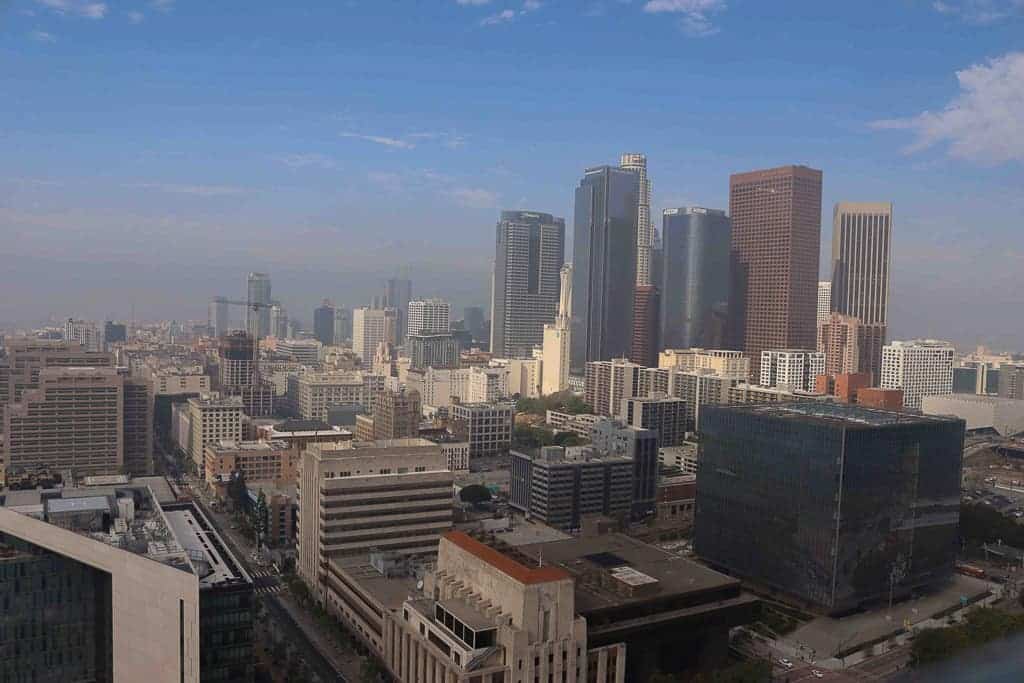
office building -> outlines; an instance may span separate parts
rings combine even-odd
[[[256,434],[257,438],[262,441],[279,441],[284,443],[295,452],[299,454],[311,443],[331,443],[352,440],[353,436],[352,431],[343,427],[316,420],[289,419],[274,425],[257,425]],[[347,425],[354,426],[354,415],[359,413],[353,413],[353,420]],[[356,405],[352,405],[351,409],[361,409]]]
[[[964,423],[961,419],[917,416],[836,403],[804,402],[772,405],[707,407],[701,422],[700,484],[697,491],[695,552],[709,564],[726,569],[733,575],[790,595],[829,612],[846,612],[882,602],[894,594],[897,599],[951,578],[960,541],[958,528]]]
[[[385,380],[383,376],[355,371],[340,371],[320,373],[306,373],[289,378],[288,398],[301,419],[326,421],[329,409],[336,406],[359,404],[365,410],[371,410],[376,394],[384,390]]]
[[[647,160],[645,154],[633,153],[625,153],[620,156],[620,168],[635,173],[638,178],[636,244],[636,285],[641,286],[656,284],[651,277],[651,253],[654,242],[654,231],[650,213],[651,186],[647,173]]]
[[[344,342],[352,339],[353,327],[353,315],[352,310],[344,307],[336,307],[334,311],[335,318],[334,337],[334,344],[339,345]]]
[[[406,335],[447,334],[451,329],[450,303],[444,300],[436,299],[415,300],[408,302],[408,320],[406,328]]]
[[[1003,398],[1008,398],[1020,400],[1024,398],[1024,364],[1002,364],[999,370],[998,391],[998,395]]]
[[[456,401],[464,403],[491,403],[503,400],[509,396],[508,385],[508,367],[487,367],[473,366],[459,369],[441,369],[428,367],[424,370],[410,370],[406,377],[406,386],[416,389],[421,394],[423,405],[435,408],[446,408]]]
[[[127,326],[123,323],[119,323],[111,321],[105,321],[103,331],[103,350],[108,350],[108,345],[116,343],[123,343],[127,341]]]
[[[322,345],[327,346],[335,344],[335,328],[336,322],[335,309],[329,300],[324,299],[320,306],[314,309],[313,318],[314,336]]]
[[[155,399],[152,384],[147,378],[131,376],[121,372],[123,386],[122,417],[123,432],[122,437],[124,472],[134,476],[148,476],[154,474],[153,448]]]
[[[653,397],[639,397],[623,398],[619,415],[627,426],[651,430],[658,434],[658,447],[673,447],[682,444],[686,436],[688,422],[685,401],[679,398],[667,396],[655,396]]]
[[[511,451],[510,504],[532,520],[536,520],[554,528],[569,531],[581,529],[583,518],[588,515],[603,515],[615,518],[630,516],[633,499],[633,460],[626,456],[601,454],[590,447],[542,447],[537,455]]]
[[[505,357],[529,357],[533,348],[542,344],[544,326],[554,321],[559,303],[560,283],[560,269],[564,262],[565,220],[545,213],[522,211],[503,211],[496,227],[496,241],[494,267],[492,282],[490,348],[492,353]]]
[[[930,340],[914,340],[912,341],[895,341],[885,346],[882,353],[881,389],[900,389],[903,393],[903,406],[910,408],[921,408],[922,397],[951,394],[955,350],[949,342]]]
[[[670,348],[662,351],[659,355],[659,368],[689,371],[700,370],[709,371],[717,374],[747,378],[750,374],[750,360],[740,351],[700,348],[674,349]]]
[[[770,349],[793,348],[811,349],[816,347],[816,303],[819,262],[822,171],[801,166],[785,167],[735,174],[730,177],[730,203],[732,259],[730,273],[729,334],[733,348],[740,348],[750,357],[754,376],[760,376],[761,351]]]
[[[828,395],[811,392],[784,384],[773,387],[769,387],[746,383],[740,383],[729,388],[727,404],[740,404],[755,403],[759,404],[778,403],[785,403],[797,401],[812,400],[820,401],[832,399]]]
[[[828,322],[831,312],[831,289],[832,285],[831,281],[818,281],[818,287],[816,324],[818,345],[819,349],[821,345],[821,326]]]
[[[397,277],[386,280],[384,288],[384,295],[382,301],[383,307],[394,309],[395,313],[395,344],[404,344],[408,329],[407,325],[409,312],[409,305],[412,298],[412,283],[410,279]]]
[[[254,482],[294,482],[296,477],[297,463],[300,452],[283,441],[239,441],[223,440],[207,445],[204,450],[204,464],[202,473],[208,484],[227,483],[233,476],[242,475],[247,483]]]
[[[270,336],[280,340],[288,339],[292,336],[290,322],[286,310],[279,302],[273,301],[269,309],[269,314]]]
[[[573,321],[571,367],[581,373],[587,362],[628,356],[631,348],[634,292],[636,277],[637,208],[640,191],[639,176],[634,172],[608,166],[587,169],[575,192],[573,279]]]
[[[225,335],[229,330],[230,321],[229,306],[229,300],[225,297],[220,296],[212,298],[209,304],[208,321],[209,332],[214,338],[219,338]]]
[[[569,378],[571,338],[571,312],[573,268],[572,264],[564,264],[560,271],[560,288],[558,313],[554,322],[544,325],[542,355],[543,363],[542,370],[541,395],[548,395],[567,390]]]
[[[892,203],[881,203],[838,202],[834,208],[832,247],[832,282],[831,307],[833,311],[857,318],[863,326],[872,330],[867,336],[868,347],[864,351],[869,366],[860,370],[872,372],[873,381],[878,382],[882,353],[887,331],[892,232],[893,228]]]
[[[319,364],[323,347],[322,341],[316,339],[278,339],[275,343],[275,350],[278,355],[292,361],[308,365],[315,365]]]
[[[636,285],[634,292],[632,338],[629,360],[647,367],[652,366],[657,362],[659,346],[659,327],[660,299],[658,289],[652,285]]]
[[[463,316],[465,327],[470,333],[474,342],[486,342],[488,336],[486,326],[486,322],[484,310],[481,306],[470,306],[463,309]]]
[[[218,346],[218,376],[220,388],[228,387],[251,386],[258,382],[258,364],[259,358],[255,339],[245,331],[234,331],[220,338]]]
[[[268,273],[250,272],[247,280],[246,330],[252,337],[261,338],[271,336],[272,332],[270,321],[270,308],[272,304],[271,287],[271,281]]]
[[[420,393],[414,390],[408,391],[404,389],[396,390],[385,389],[377,394],[374,402],[373,415],[373,440],[410,438],[418,436],[419,425],[422,418]]]
[[[412,368],[421,369],[432,367],[441,369],[458,367],[460,358],[459,348],[454,336],[450,333],[414,333],[410,332],[406,339],[407,352],[410,359]],[[414,310],[410,305],[410,314]]]
[[[926,415],[952,415],[965,420],[967,431],[982,430],[992,430],[1004,437],[1011,437],[1024,432],[1024,401],[988,396],[954,394],[943,396],[925,396],[922,400],[921,412]]]
[[[205,450],[207,446],[222,441],[232,441],[237,442],[242,440],[242,419],[244,412],[242,399],[236,396],[223,398],[214,395],[188,399],[186,412],[187,418],[187,431],[186,442],[181,445],[189,456],[198,472],[202,473],[205,466]]]
[[[832,312],[819,328],[819,342],[818,351],[825,354],[825,374],[850,373],[866,373],[872,383],[877,383],[880,376],[880,355],[876,356],[874,349],[881,348],[883,328],[877,325],[863,325],[858,318]]]
[[[7,582],[0,582],[4,610],[5,654],[0,660],[0,676],[5,680],[104,681],[141,680],[167,683],[221,681],[244,683],[253,679],[252,627],[254,598],[252,581],[198,508],[191,503],[158,503],[147,486],[117,486],[42,491],[34,490],[12,492],[0,502],[0,545]]]
[[[864,407],[895,411],[902,410],[904,397],[902,389],[885,389],[873,387],[866,387],[858,390],[857,400],[858,404]]]
[[[964,393],[982,395],[998,395],[1000,382],[1001,368],[985,361],[967,361],[962,360],[961,365],[953,368],[953,393]],[[1012,371],[1014,366],[1006,365],[1007,371]]]
[[[613,360],[587,362],[585,370],[585,378],[584,401],[591,406],[596,414],[608,417],[612,417],[618,414],[622,399],[641,395],[641,375],[645,368],[624,358],[618,358]]]
[[[727,342],[725,335],[729,293],[731,223],[725,211],[698,207],[664,209],[662,220],[662,263],[660,284],[661,306],[661,346],[669,348],[724,348]]]
[[[469,454],[471,458],[507,454],[511,444],[514,425],[515,403],[455,403],[450,406],[451,430],[460,439],[469,443]]]
[[[816,376],[826,373],[825,354],[814,350],[798,349],[763,350],[761,356],[759,385],[766,387],[782,387],[809,392],[814,392]]]
[[[391,308],[377,309],[364,307],[353,310],[352,349],[361,360],[364,367],[370,367],[377,349],[381,343],[395,344],[396,336],[396,310]]]
[[[629,459],[633,465],[633,477],[632,512],[635,517],[642,517],[653,511],[655,505],[658,476],[659,455],[658,432],[653,430],[624,425],[619,421],[608,419],[596,421],[590,431],[590,438],[595,450],[604,454],[621,456]]]
[[[102,336],[97,326],[94,322],[70,318],[65,322],[63,339],[66,343],[73,344],[79,344],[83,350],[87,351],[98,352],[102,350]]]

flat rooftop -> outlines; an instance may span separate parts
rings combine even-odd
[[[915,412],[901,412],[884,410],[849,404],[818,402],[785,402],[787,403],[712,406],[708,409],[757,414],[785,419],[822,421],[834,425],[841,425],[850,427],[863,426],[874,427],[904,424],[927,424],[956,422],[958,418],[942,416],[923,415]]]
[[[173,505],[164,511],[168,524],[178,543],[189,555],[200,581],[200,587],[220,585],[232,582],[245,583],[251,580],[234,557],[229,552],[223,542],[202,513],[191,503]]]
[[[330,559],[329,564],[346,575],[364,591],[372,596],[384,609],[399,609],[407,599],[418,597],[421,591],[417,587],[417,579],[414,575],[384,576],[372,565],[368,554],[336,557]]]
[[[598,582],[576,580],[576,610],[582,614],[597,610],[653,600],[662,600],[667,596],[729,588],[739,589],[739,581],[684,558],[670,554],[656,547],[621,534],[609,534],[592,537],[580,537],[569,540],[520,546],[518,551],[544,565],[563,568],[574,576],[592,575],[596,572],[608,572],[626,584],[654,586],[650,579],[657,583],[655,591],[633,597],[604,588]]]

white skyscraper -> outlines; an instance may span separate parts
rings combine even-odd
[[[952,393],[955,349],[949,342],[930,340],[914,340],[912,341],[895,341],[883,347],[882,354],[881,387],[885,389],[901,389],[904,393],[904,406],[910,408],[920,408],[924,396],[947,395]]]
[[[547,395],[566,390],[569,385],[571,318],[573,264],[564,264],[560,271],[561,285],[558,314],[554,323],[544,325],[541,393]]]
[[[633,153],[626,153],[621,155],[620,162],[620,168],[634,172],[639,176],[639,185],[637,215],[637,252],[636,285],[643,285],[657,284],[651,282],[650,260],[654,241],[654,232],[650,217],[650,206],[651,188],[647,173],[647,162],[645,154]]]
[[[413,335],[448,333],[450,329],[450,303],[440,299],[430,299],[428,300],[413,300],[408,303],[408,318],[406,326],[406,336]]]
[[[383,342],[394,343],[396,327],[396,313],[394,309],[374,309],[363,307],[353,310],[353,322],[352,345],[353,350],[362,360],[364,367],[369,367],[372,363],[378,346]]]
[[[794,349],[762,350],[760,369],[760,385],[768,387],[788,386],[792,390],[814,391],[816,376],[825,372],[825,354],[814,350]]]
[[[821,343],[821,329],[822,325],[828,322],[831,311],[831,289],[832,285],[831,281],[819,281],[817,293],[817,314],[816,318],[817,342],[819,348]]]

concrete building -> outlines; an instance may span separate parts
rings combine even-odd
[[[645,154],[635,153],[625,153],[620,156],[620,168],[635,173],[638,177],[637,209],[636,248],[636,285],[641,286],[656,284],[651,278],[651,252],[654,242],[654,230],[650,212],[651,186],[647,173],[647,160]]]
[[[869,373],[837,373],[820,375],[816,378],[815,387],[815,394],[831,396],[844,403],[858,403],[860,391],[871,386],[871,378]]]
[[[257,439],[264,441],[278,441],[286,443],[291,449],[300,454],[312,443],[333,443],[352,440],[353,432],[340,426],[333,426],[325,422],[317,420],[302,420],[293,419],[271,425],[262,425],[257,427]]]
[[[394,344],[396,340],[396,310],[391,308],[375,309],[364,307],[353,310],[352,349],[361,360],[364,367],[369,367],[372,363],[377,347],[382,343]]]
[[[435,298],[408,301],[408,321],[405,335],[423,335],[446,334],[451,331],[451,323],[450,302],[441,299]]]
[[[858,404],[865,407],[897,411],[902,410],[904,397],[902,389],[888,389],[869,387],[859,389],[857,400]]]
[[[173,367],[160,367],[147,369],[144,373],[152,382],[155,396],[172,396],[186,394],[198,394],[209,393],[211,389],[210,376],[203,374],[201,367]]]
[[[944,415],[957,417],[965,421],[967,430],[991,429],[1004,437],[1011,437],[1024,432],[1024,401],[987,396],[955,394],[944,396],[925,396],[922,400],[921,411],[926,415]]]
[[[335,344],[335,328],[336,320],[334,307],[328,299],[324,299],[321,305],[314,310],[313,319],[314,336],[323,346],[330,346]]]
[[[729,304],[729,328],[730,346],[742,349],[751,359],[753,374],[759,376],[763,350],[790,348],[810,349],[816,346],[816,305],[819,262],[822,172],[802,165],[735,174],[730,177],[730,214],[732,225],[731,300]]]
[[[430,368],[420,371],[412,370],[407,373],[406,384],[409,388],[417,390],[421,395],[423,405],[435,408],[445,408],[451,405],[454,400],[464,403],[491,403],[503,400],[509,396],[508,385],[509,371],[507,367],[484,367],[474,366],[455,369],[446,369]]]
[[[511,444],[514,425],[515,407],[514,403],[457,403],[450,406],[450,411],[452,430],[460,440],[468,441],[470,458],[507,454]]]
[[[661,396],[653,397],[634,397],[622,399],[621,407],[618,414],[627,426],[651,430],[657,433],[659,448],[677,446],[684,441],[687,431],[688,421],[685,401],[677,397]]]
[[[338,371],[321,373],[307,373],[289,378],[289,399],[300,417],[305,420],[313,420],[326,421],[328,412],[332,406],[352,404],[360,404],[366,410],[372,409],[376,394],[384,390],[385,380],[383,376],[355,371]]]
[[[817,376],[826,373],[825,353],[806,349],[774,349],[761,352],[759,383],[765,387],[787,387],[813,393]]]
[[[640,380],[644,367],[624,358],[617,358],[612,360],[587,362],[585,370],[585,378],[584,401],[591,406],[596,414],[609,417],[617,415],[623,399],[641,395]]]
[[[278,339],[275,344],[275,351],[285,359],[310,365],[314,365],[319,363],[322,351],[323,345],[318,339]]]
[[[419,392],[405,389],[393,390],[386,389],[378,393],[374,402],[373,416],[373,439],[377,440],[410,438],[418,436],[418,428],[422,419],[421,400]]]
[[[154,398],[152,385],[146,378],[129,376],[122,369],[121,374],[123,386],[122,415],[123,435],[122,440],[124,456],[123,464],[125,472],[134,476],[148,476],[154,473],[153,449],[154,429]]]
[[[526,398],[538,398],[541,394],[541,384],[544,364],[541,358],[532,358],[528,359],[499,359],[492,360],[492,365],[507,368],[507,386],[508,394],[513,396],[517,395]]]
[[[880,376],[880,355],[876,356],[873,349],[881,348],[879,335],[884,329],[877,325],[863,325],[858,318],[836,313],[828,315],[823,323],[819,326],[819,340],[818,351],[825,354],[825,374],[867,373],[872,383],[877,382]]]
[[[831,399],[829,395],[805,391],[801,389],[795,389],[786,384],[773,387],[768,387],[746,383],[740,383],[729,388],[727,404],[758,404],[787,403],[799,401],[827,401]]]
[[[65,321],[63,340],[69,344],[79,344],[83,350],[87,351],[98,352],[102,351],[102,336],[98,325],[94,322],[70,318]]]
[[[631,346],[634,290],[636,279],[637,210],[640,192],[640,178],[635,172],[609,166],[588,168],[575,193],[572,325],[571,367],[580,372],[588,362],[628,356]]]
[[[235,441],[223,440],[206,446],[203,473],[205,481],[210,484],[225,482],[235,473],[241,473],[247,482],[295,482],[299,452],[284,441]]]
[[[198,509],[190,503],[159,504],[147,486],[112,486],[50,491],[22,491],[6,496],[0,509],[0,539],[6,572],[22,578],[1,583],[8,650],[0,661],[0,676],[7,680],[81,680],[117,682],[139,680],[170,683],[210,681],[251,681],[253,676],[252,622],[253,583]],[[55,591],[59,586],[60,600],[41,601],[39,596]],[[100,534],[93,523],[99,519]]]
[[[496,244],[491,299],[491,313],[492,317],[490,347],[491,353],[510,358],[529,357],[533,348],[542,344],[544,327],[555,319],[560,293],[559,270],[564,263],[565,220],[545,213],[525,211],[503,211],[496,227]]]
[[[409,304],[412,298],[412,282],[409,278],[396,277],[387,279],[384,286],[383,307],[395,310],[395,344],[404,344],[408,329]]]
[[[857,318],[868,330],[864,352],[867,364],[861,371],[872,372],[873,381],[878,382],[887,330],[893,215],[892,202],[838,202],[834,208],[832,247],[832,311]]]
[[[560,289],[558,313],[554,322],[544,325],[542,357],[543,361],[541,389],[541,395],[548,395],[568,389],[570,362],[571,334],[571,313],[573,268],[572,264],[564,264],[560,271]]]
[[[207,446],[222,441],[230,441],[237,442],[242,440],[243,403],[239,397],[220,397],[213,394],[188,400],[188,435],[186,452],[194,464],[197,472],[202,473],[205,467],[205,450]]]
[[[583,517],[589,515],[603,515],[611,517],[628,517],[632,512],[634,483],[633,478],[634,464],[632,458],[622,455],[601,454],[589,447],[564,448],[557,446],[542,447],[537,455],[511,451],[510,505],[524,513],[528,518],[538,520],[549,526],[566,531],[581,529]]]
[[[924,396],[947,395],[952,393],[952,381],[955,350],[950,343],[936,340],[915,340],[913,341],[894,341],[883,348],[882,356],[881,389],[899,389],[903,391],[904,406],[910,408],[920,408]]]
[[[831,313],[831,289],[832,285],[831,281],[818,281],[817,300],[816,326],[817,332],[817,348],[821,348],[821,326],[827,322]]]
[[[273,335],[270,319],[270,309],[272,302],[271,280],[269,274],[258,272],[249,272],[247,279],[247,293],[246,324],[245,328],[249,335],[255,338],[265,338]]]
[[[406,338],[406,344],[408,356],[411,360],[411,367],[418,369],[424,369],[430,367],[443,369],[458,368],[460,359],[459,347],[454,336],[450,333],[424,333],[410,332]],[[411,314],[415,309],[410,308]],[[411,302],[411,306],[418,302]]]
[[[725,211],[699,207],[665,208],[662,221],[663,259],[662,276],[660,281],[661,311],[661,346],[671,348],[709,347],[720,348],[728,343],[725,337],[729,290],[731,222]]]
[[[415,438],[383,441],[312,444],[302,455],[297,495],[300,502],[297,547],[297,567],[299,574],[319,601],[333,603],[338,599],[330,594],[343,591],[331,562],[339,557],[365,555],[372,551],[392,552],[404,555],[435,554],[439,537],[452,526],[452,474],[438,445],[424,439]]]
[[[669,348],[662,351],[659,355],[659,368],[674,369],[685,371],[709,371],[718,375],[748,379],[750,375],[750,359],[746,357],[742,351],[698,348],[676,349]]]
[[[1004,364],[1000,366],[1000,371],[998,387],[998,393],[1000,397],[1020,400],[1024,398],[1024,364]]]
[[[632,462],[633,472],[632,513],[634,517],[643,517],[653,511],[656,497],[659,455],[658,433],[653,430],[624,425],[619,421],[604,419],[595,423],[591,429],[590,438],[594,449],[600,453],[628,458]]]

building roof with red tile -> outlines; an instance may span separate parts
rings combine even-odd
[[[463,532],[457,531],[452,531],[445,534],[443,538],[469,553],[522,584],[534,584],[559,581],[573,578],[565,570],[552,566],[527,567],[492,547],[478,541]]]

